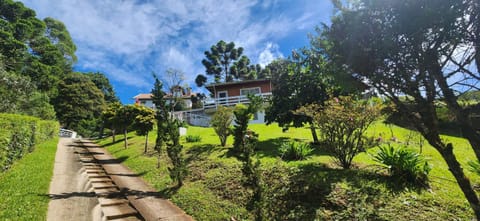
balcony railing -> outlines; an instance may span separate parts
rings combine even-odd
[[[240,103],[244,104],[248,104],[249,102],[249,98],[245,95],[241,95],[243,96],[233,96],[213,99],[213,101],[204,103],[204,109],[215,109],[219,106],[233,106]],[[256,96],[259,96],[263,98],[263,99],[268,98],[272,96],[271,92],[268,93],[256,94]]]

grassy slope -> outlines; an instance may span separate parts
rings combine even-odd
[[[58,139],[57,138],[45,142],[37,146],[34,152],[28,154],[20,160],[16,162],[8,171],[0,175],[0,220],[45,220],[49,201],[48,193],[50,180],[53,174],[53,167]]]
[[[308,160],[295,162],[286,162],[279,160],[278,145],[286,139],[311,140],[310,131],[305,128],[291,129],[285,133],[276,125],[251,125],[251,129],[260,134],[260,139],[258,155],[261,160],[264,171],[263,181],[266,188],[264,196],[266,200],[263,204],[264,212],[269,214],[270,219],[312,220],[315,216],[327,219],[371,219],[381,220],[385,219],[434,220],[469,219],[473,216],[464,197],[439,154],[427,144],[423,147],[423,154],[432,160],[433,169],[430,174],[431,189],[427,191],[397,185],[374,171],[378,170],[368,154],[376,152],[375,148],[361,154],[354,159],[359,168],[347,171],[336,169],[330,156],[318,149]],[[111,138],[98,141],[101,145],[105,145],[116,157],[125,159],[125,165],[142,174],[144,178],[178,205],[199,220],[224,220],[234,217],[238,219],[251,219],[251,215],[245,209],[249,193],[241,185],[240,163],[227,152],[232,143],[232,137],[227,141],[227,148],[218,146],[218,138],[211,128],[188,127],[188,134],[201,135],[202,141],[198,143],[184,143],[191,172],[184,187],[177,191],[169,188],[170,181],[166,165],[168,161],[164,153],[161,157],[161,165],[159,169],[155,168],[156,158],[153,153],[143,154],[144,137],[137,137],[131,134],[129,148],[124,151],[122,142],[111,144]],[[454,143],[455,154],[465,168],[467,161],[472,160],[474,156],[466,140],[445,135],[444,139]],[[384,138],[390,138],[390,128],[380,122],[370,127],[369,134],[377,136],[382,133]],[[410,131],[398,127],[392,126],[393,133],[401,141],[405,141]],[[474,183],[478,183],[478,177],[466,171]],[[154,136],[150,136],[150,147],[153,147]],[[117,136],[118,141],[123,137]]]

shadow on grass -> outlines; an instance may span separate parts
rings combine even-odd
[[[121,142],[124,142],[125,139],[123,138],[119,139],[116,139],[115,142],[112,141],[108,143],[101,145],[101,147],[108,147]],[[129,140],[130,139],[134,137],[132,136],[127,136],[127,140]]]
[[[217,150],[217,146],[212,144],[203,144],[201,145],[197,145],[193,146],[187,150],[188,157],[186,159],[187,163],[204,158],[211,154],[213,151]]]
[[[355,214],[364,213],[367,220],[377,220],[381,218],[378,215],[376,205],[386,205],[391,198],[391,194],[395,195],[402,192],[407,191],[405,189],[421,191],[422,187],[407,184],[403,184],[378,173],[374,171],[363,169],[350,169],[346,170],[330,168],[323,164],[317,163],[310,163],[298,165],[298,170],[293,170],[286,168],[274,167],[273,170],[267,170],[263,172],[262,179],[265,183],[264,200],[263,205],[265,210],[274,215],[271,219],[276,220],[289,220],[290,215],[295,213],[295,220],[314,220],[318,218],[318,212],[323,210],[333,212],[337,214],[342,214],[343,219],[355,219]]]
[[[282,152],[281,154],[280,149],[283,143],[289,142],[291,141],[304,142],[303,140],[297,139],[292,139],[288,137],[278,137],[280,138],[276,138],[260,141],[258,143],[256,152],[258,157],[282,157]],[[321,155],[331,156],[331,152],[330,154],[324,147],[319,144],[311,144],[313,151],[311,155],[323,156]]]

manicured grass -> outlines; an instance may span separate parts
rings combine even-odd
[[[38,145],[33,152],[28,154],[18,161],[14,163],[12,167],[7,171],[0,174],[0,220],[45,220],[48,208],[48,204],[50,199],[48,196],[49,186],[53,172],[53,168],[56,150],[57,149],[58,137]]]
[[[292,128],[284,133],[281,128],[275,125],[266,125],[256,124],[249,127],[260,135],[257,154],[262,164],[262,182],[264,189],[262,205],[263,213],[268,215],[267,220],[383,220],[469,220],[473,218],[473,213],[445,163],[437,152],[425,142],[421,152],[430,160],[433,168],[429,176],[431,186],[426,189],[397,183],[386,177],[372,159],[370,155],[376,152],[378,148],[373,148],[357,156],[354,160],[355,168],[350,170],[340,170],[327,152],[318,146],[307,160],[286,162],[280,159],[279,147],[282,143],[293,139],[305,142],[312,142],[311,134],[309,128]],[[129,148],[124,150],[122,142],[111,143],[111,138],[99,140],[99,144],[103,145],[118,158],[125,159],[124,163],[138,173],[160,191],[197,220],[229,220],[232,216],[237,220],[251,220],[253,215],[245,209],[251,192],[242,186],[241,163],[228,152],[234,140],[230,136],[225,147],[219,146],[219,140],[212,128],[191,127],[188,128],[188,135],[198,135],[202,137],[201,142],[187,143],[183,137],[183,143],[190,173],[183,187],[178,190],[172,189],[167,167],[169,163],[165,153],[161,157],[161,168],[156,168],[157,159],[153,151],[143,155],[144,137],[138,137],[130,132]],[[380,137],[389,140],[392,132],[396,139],[395,145],[403,145],[411,134],[409,130],[394,126],[388,126],[380,122],[373,125],[368,132],[370,136]],[[453,143],[455,154],[465,169],[467,161],[474,159],[473,151],[464,139],[445,135],[443,139]],[[465,171],[475,185],[479,181],[479,177],[466,170]],[[153,148],[155,137],[151,133],[149,147]],[[411,144],[410,147],[419,149],[418,144]],[[122,136],[116,136],[117,140],[123,141]]]

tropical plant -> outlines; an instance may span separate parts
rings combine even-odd
[[[396,179],[407,182],[415,184],[426,184],[428,181],[428,174],[431,170],[431,166],[429,165],[427,160],[421,155],[412,149],[402,146],[403,147],[394,148],[391,144],[387,143],[387,144],[380,147],[378,152],[373,156],[374,161],[382,164],[387,170],[390,176]]]
[[[290,142],[286,142],[282,144],[280,148],[281,158],[288,161],[293,160],[303,160],[307,158],[312,152],[313,150],[309,144],[308,143],[292,141]]]
[[[469,170],[474,173],[478,175],[480,175],[480,161],[470,161],[468,162],[469,168]]]
[[[201,140],[201,136],[197,135],[188,135],[184,138],[187,140],[185,141],[190,143],[194,142],[200,142]]]

